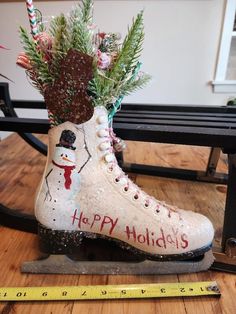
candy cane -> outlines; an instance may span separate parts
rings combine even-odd
[[[38,39],[38,27],[36,17],[35,11],[33,3],[33,0],[26,0],[26,3],[28,14],[31,30],[32,35],[34,40],[37,41]]]

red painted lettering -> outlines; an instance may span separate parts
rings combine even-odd
[[[174,234],[176,238],[175,237],[176,245],[177,250],[179,248],[178,237],[177,238],[178,233],[178,229],[174,230],[176,229],[172,228],[173,234]]]
[[[78,219],[78,227],[80,230],[81,226],[81,222],[83,214],[83,212],[80,213],[79,217],[77,217],[77,208],[74,212],[74,214],[75,215],[71,216],[72,220],[72,224],[74,224],[76,219],[77,221]]]
[[[166,242],[164,232],[162,228],[160,228],[161,232],[161,236],[156,240],[156,245],[162,248],[165,248],[166,250]]]
[[[75,209],[74,214],[75,215],[71,216],[72,220],[72,226],[74,224],[75,220],[79,219],[76,217],[77,213],[77,209]]]
[[[171,235],[169,233],[166,238],[166,241],[171,244],[175,244],[175,241],[173,240]]]
[[[149,247],[150,244],[149,231],[147,227],[146,230],[146,236],[147,244]]]
[[[100,221],[101,220],[101,216],[98,214],[94,214],[93,222],[92,223],[90,229],[91,229],[96,221]]]
[[[110,224],[111,226],[109,231],[109,235],[111,235],[118,221],[118,219],[117,217],[114,221],[111,217],[107,216],[104,216],[101,224],[100,231],[101,233],[102,229],[103,231],[104,225]]]
[[[83,217],[82,221],[84,224],[88,224],[89,226],[89,219],[87,217]]]
[[[137,237],[138,242],[141,243],[145,243],[146,239],[144,235],[143,234],[139,234]]]
[[[153,238],[151,239],[152,243],[152,246],[155,246],[155,239]],[[154,236],[154,232],[151,232],[151,236]]]
[[[181,247],[184,249],[188,247],[188,242],[187,238],[186,240],[187,236],[186,234],[182,234],[181,237],[182,242]]]
[[[128,240],[130,240],[131,235],[132,236],[135,243],[136,241],[136,232],[135,227],[132,227],[132,231],[131,231],[129,226],[126,226],[126,228],[125,232],[127,235]]]

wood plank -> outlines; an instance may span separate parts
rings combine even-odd
[[[197,298],[191,297],[184,297],[183,300],[186,311],[186,313],[203,314],[214,313],[221,314],[226,313],[224,308],[222,306],[221,300],[217,298],[213,297],[201,297]],[[192,274],[187,274],[179,275],[178,274],[179,282],[187,282],[208,281],[215,281],[214,272],[209,271],[205,272]],[[232,275],[228,275],[229,279]],[[223,289],[221,293],[224,293]]]

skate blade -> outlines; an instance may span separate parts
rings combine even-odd
[[[202,258],[196,261],[192,260],[184,261],[169,261],[163,262],[147,260],[136,262],[121,262],[109,261],[105,262],[93,261],[75,261],[64,255],[51,255],[45,259],[22,263],[21,271],[25,273],[64,274],[89,274],[93,275],[97,274],[102,275],[144,275],[188,273],[204,271],[210,268],[214,261],[212,250],[208,250]]]

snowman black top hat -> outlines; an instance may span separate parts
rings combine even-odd
[[[58,144],[56,144],[56,147],[65,147],[65,148],[74,150],[77,148],[73,146],[74,141],[75,143],[76,137],[75,133],[70,130],[63,130],[61,134],[60,139]]]

